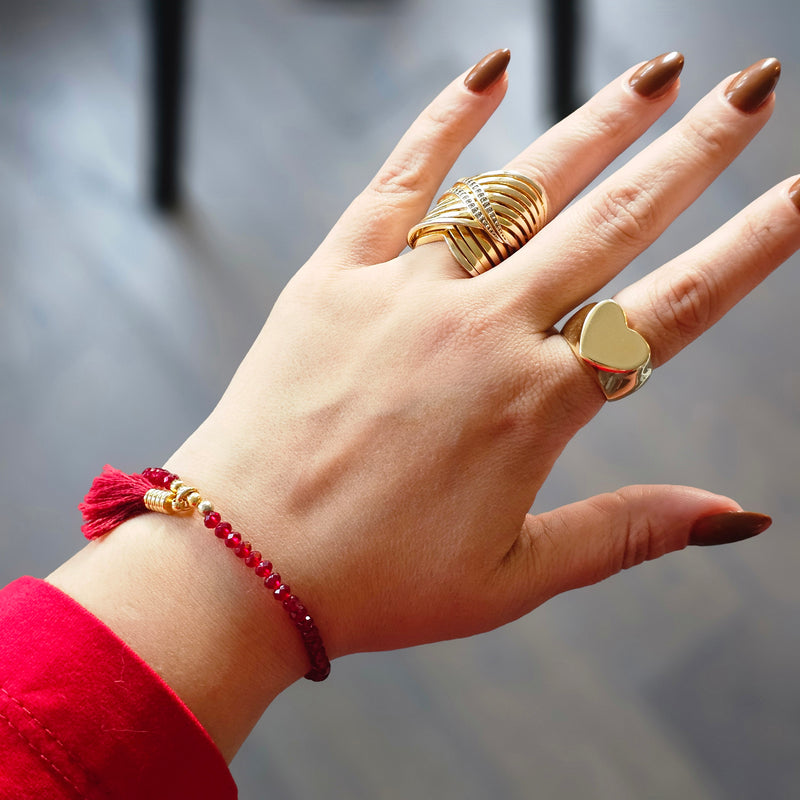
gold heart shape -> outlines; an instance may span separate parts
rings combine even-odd
[[[607,371],[626,373],[638,370],[646,365],[650,358],[650,348],[645,339],[637,332],[629,328],[624,310],[613,300],[605,300],[596,304],[586,316],[580,335],[579,352],[581,357],[599,369]]]

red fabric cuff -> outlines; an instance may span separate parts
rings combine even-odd
[[[220,752],[195,717],[162,679],[103,623],[62,592],[44,581],[24,576],[0,591],[0,796],[19,798],[113,798],[117,800],[173,800],[179,797],[214,800],[237,798],[236,786]]]

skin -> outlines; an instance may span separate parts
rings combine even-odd
[[[772,95],[755,113],[743,114],[725,100],[726,78],[669,131],[578,202],[561,209],[665,111],[677,97],[678,83],[656,100],[639,96],[627,85],[635,66],[506,165],[547,187],[551,223],[527,245],[485,276],[469,279],[440,243],[403,253],[406,233],[427,211],[456,158],[500,103],[506,89],[505,76],[480,95],[466,89],[461,75],[416,120],[369,186],[356,198],[318,250],[287,286],[218,406],[165,465],[193,484],[272,562],[313,613],[332,657],[465,636],[492,629],[531,611],[551,597],[686,546],[694,521],[710,514],[741,510],[737,502],[696,488],[635,485],[535,516],[528,509],[566,443],[604,404],[602,393],[553,326],[602,287],[665,229],[735,157],[767,121],[775,104]],[[195,520],[150,515],[131,520],[101,541],[91,543],[47,579],[99,616],[153,666],[188,704],[230,760],[273,698],[307,671],[306,657],[296,633],[250,571],[236,567]],[[618,294],[633,327],[650,342],[656,367],[678,354],[800,246],[800,214],[787,195],[792,178],[773,188],[703,242]]]

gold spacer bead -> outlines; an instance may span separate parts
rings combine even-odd
[[[152,488],[146,492],[143,499],[146,508],[151,511],[164,514],[173,514],[172,501],[173,495],[169,490]]]
[[[187,503],[192,507],[197,507],[202,500],[202,496],[195,490],[187,497]]]
[[[197,506],[197,510],[201,515],[205,515],[209,513],[214,511],[214,507],[211,501],[207,500],[202,500]]]

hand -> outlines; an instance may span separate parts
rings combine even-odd
[[[458,155],[500,103],[506,87],[502,56],[496,54],[478,70],[453,82],[416,121],[376,176],[283,293],[219,405],[166,465],[195,486],[272,562],[314,616],[331,656],[465,636],[502,625],[562,592],[687,545],[730,541],[762,530],[769,518],[743,513],[735,501],[697,489],[667,486],[629,487],[536,516],[528,513],[552,465],[570,438],[601,409],[605,397],[553,326],[602,288],[667,227],[736,156],[769,118],[779,66],[771,59],[723,81],[678,124],[578,202],[565,206],[669,107],[677,93],[681,59],[675,54],[630,70],[507,164],[545,187],[552,221],[531,241],[493,270],[471,279],[440,242],[404,252],[407,231],[423,217]],[[293,628],[246,568],[238,568],[193,521],[148,514],[131,520],[85,549],[47,578],[102,619],[149,662],[186,702],[230,759],[271,700],[308,669],[307,657]],[[787,181],[766,193],[708,239],[618,294],[632,326],[649,340],[656,369],[709,327],[800,246],[800,182]]]
[[[399,647],[486,631],[526,613],[559,592],[603,579],[619,570],[688,545],[697,520],[742,509],[732,500],[694,489],[667,486],[631,487],[539,515],[527,514],[552,466],[569,439],[601,409],[604,396],[553,326],[602,287],[655,239],[737,155],[770,117],[779,67],[773,59],[723,81],[679,123],[574,205],[564,210],[576,194],[653,123],[675,99],[680,60],[675,53],[622,76],[506,165],[540,182],[548,195],[551,223],[529,243],[489,273],[470,279],[441,243],[403,253],[407,231],[425,214],[455,159],[500,102],[506,85],[504,76],[483,92],[469,91],[460,77],[417,120],[366,190],[356,199],[319,249],[288,285],[216,411],[167,465],[200,487],[270,557],[316,617],[331,655]],[[702,333],[800,245],[800,209],[789,200],[789,181],[768,192],[708,239],[617,295],[632,324],[651,344],[656,369]],[[708,522],[728,528],[709,537],[734,539],[757,531],[766,521],[746,515]],[[693,534],[702,544],[702,525]]]

